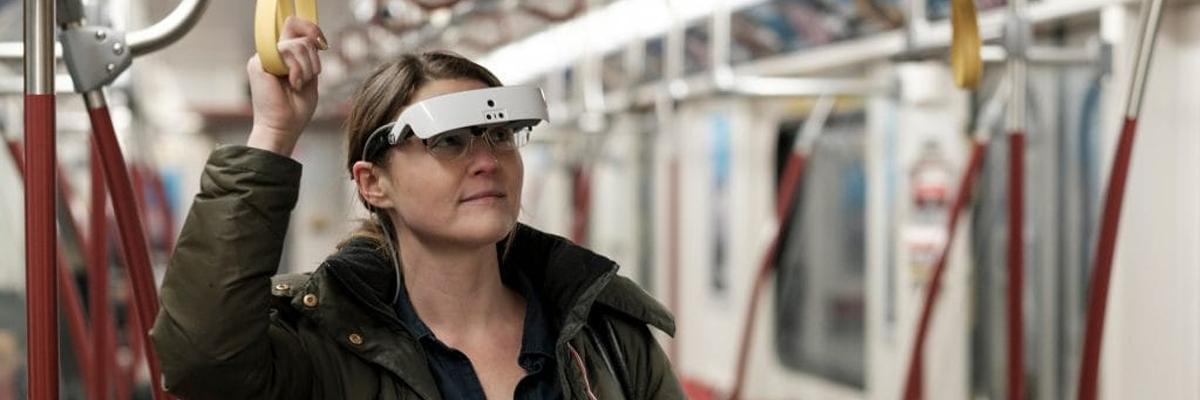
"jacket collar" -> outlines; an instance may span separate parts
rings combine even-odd
[[[424,353],[416,339],[403,327],[390,304],[397,286],[396,272],[386,252],[377,242],[366,239],[354,239],[343,246],[314,272],[303,290],[294,297],[292,305],[311,317],[330,335],[353,352],[394,372],[425,399],[439,399],[438,390],[425,361]],[[631,281],[615,276],[618,266],[612,261],[561,238],[518,223],[510,240],[497,244],[503,268],[520,268],[541,298],[553,329],[557,329],[557,349],[562,349],[584,326],[593,305],[598,302],[611,309],[674,334],[674,321],[663,307]],[[307,307],[302,299],[311,293],[322,299],[317,307]],[[348,338],[357,333],[362,344],[355,344]]]
[[[503,269],[517,268],[528,278],[534,289],[541,296],[554,327],[561,330],[577,320],[586,320],[586,315],[574,315],[582,305],[585,312],[615,274],[618,267],[613,261],[574,244],[563,238],[542,232],[519,223],[511,238],[511,246],[505,240],[496,245]],[[390,305],[397,288],[397,274],[386,251],[374,240],[358,238],[351,240],[326,260],[320,269],[327,269],[329,275],[346,288],[348,293],[371,313],[388,315],[383,319],[393,322],[397,321]]]

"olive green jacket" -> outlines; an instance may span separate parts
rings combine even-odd
[[[212,153],[203,173],[200,192],[195,199],[168,268],[161,292],[161,309],[151,332],[168,391],[183,398],[320,399],[441,399],[420,344],[402,327],[390,304],[396,280],[394,269],[377,267],[385,263],[357,263],[354,256],[332,256],[311,274],[273,276],[277,271],[291,212],[297,200],[302,165],[289,158],[242,146],[222,146]],[[503,262],[523,269],[545,303],[552,329],[558,330],[555,355],[557,372],[566,399],[588,399],[588,389],[599,399],[673,399],[685,397],[667,359],[648,328],[648,324],[673,335],[674,323],[669,313],[633,282],[616,274],[617,264],[560,238],[521,225]]]

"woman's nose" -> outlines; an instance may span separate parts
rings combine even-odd
[[[499,166],[499,161],[495,151],[490,143],[482,138],[476,138],[469,149],[467,156],[469,163],[469,171],[471,175],[494,172]]]

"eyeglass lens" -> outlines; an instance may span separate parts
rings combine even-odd
[[[451,160],[460,158],[469,153],[475,141],[481,137],[490,145],[492,151],[496,153],[506,153],[514,150],[522,146],[527,142],[530,131],[529,127],[514,128],[510,126],[499,126],[487,129],[481,133],[476,129],[462,129],[442,134],[425,141],[427,149],[436,157],[440,159]]]

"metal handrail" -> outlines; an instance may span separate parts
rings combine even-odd
[[[131,32],[128,37],[129,48],[135,57],[159,50],[179,40],[195,26],[207,7],[209,0],[182,0],[176,8],[167,16],[158,22],[148,27]]]
[[[177,41],[189,32],[197,23],[207,7],[209,0],[182,0],[170,14],[150,26],[129,33],[128,38],[129,47],[134,56],[145,55],[161,49]],[[24,45],[20,42],[1,42],[0,47],[0,60],[15,61],[23,59]],[[54,44],[54,55],[57,60],[62,60],[62,50],[60,45]]]

